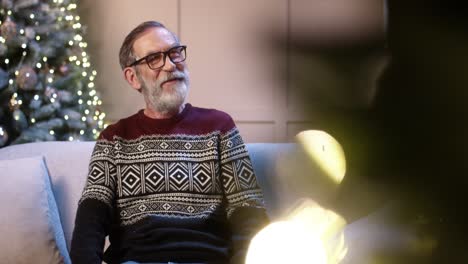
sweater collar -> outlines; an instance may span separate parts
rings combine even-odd
[[[145,115],[144,110],[145,109],[141,109],[138,113],[138,116],[139,120],[143,122],[144,124],[148,124],[151,126],[162,127],[169,126],[175,124],[179,121],[185,117],[192,107],[190,103],[186,103],[184,109],[179,113],[169,118],[157,119],[152,118]]]

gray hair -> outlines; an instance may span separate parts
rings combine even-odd
[[[177,36],[168,29],[161,23],[156,21],[147,21],[140,24],[129,33],[124,40],[121,46],[119,53],[119,62],[122,70],[130,64],[134,62],[136,59],[133,53],[133,46],[135,41],[142,33],[151,28],[163,28],[169,31],[173,35],[177,42],[179,42]]]

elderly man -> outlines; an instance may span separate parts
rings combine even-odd
[[[132,88],[142,93],[146,104],[146,108],[109,126],[100,134],[91,158],[87,182],[78,207],[71,249],[72,263],[99,263],[103,260],[110,263],[243,263],[247,247],[252,235],[267,223],[262,194],[257,184],[252,165],[243,141],[231,117],[227,114],[218,110],[199,108],[185,102],[189,87],[189,77],[186,64],[186,46],[180,44],[177,37],[160,23],[150,20],[139,25],[126,37],[120,50],[120,62],[125,78]],[[103,256],[105,236],[109,235],[110,247]]]

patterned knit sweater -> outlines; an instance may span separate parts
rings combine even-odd
[[[86,185],[79,203],[72,242],[71,255],[74,264],[102,263],[105,236],[109,235],[111,245],[104,255],[106,263],[119,263],[129,260],[141,262],[169,262],[242,263],[251,236],[267,223],[262,194],[258,186],[251,162],[241,137],[231,117],[223,112],[211,109],[196,108],[188,104],[181,113],[169,119],[152,119],[144,115],[143,110],[106,128],[101,134],[92,153]]]

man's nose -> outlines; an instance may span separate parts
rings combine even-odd
[[[172,62],[172,61],[169,56],[166,56],[165,61],[165,63],[162,69],[162,70],[167,71],[174,71],[174,70],[176,66],[176,64]]]

